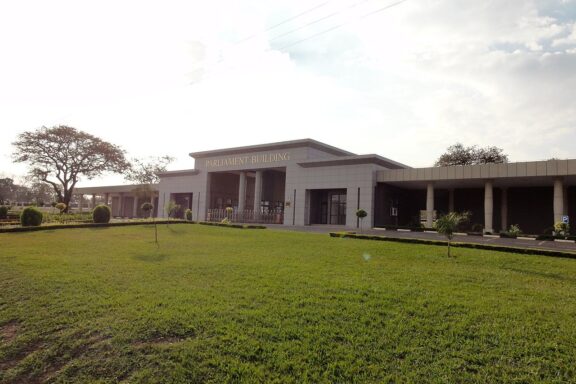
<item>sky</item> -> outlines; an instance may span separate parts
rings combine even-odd
[[[12,143],[23,132],[64,123],[123,147],[130,158],[169,155],[176,158],[169,170],[194,168],[190,152],[305,138],[311,138],[360,154],[375,153],[414,167],[430,166],[449,145],[460,142],[466,145],[499,146],[513,162],[576,157],[576,0],[459,0],[370,0],[116,1],[0,1],[0,175],[25,175],[26,165],[11,163]],[[108,175],[92,180],[82,180],[79,186],[126,183],[120,175]]]

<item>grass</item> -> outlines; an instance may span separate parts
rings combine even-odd
[[[211,383],[237,382],[314,383],[457,383],[532,382],[563,383],[573,381],[576,374],[576,260],[465,249],[452,250],[457,257],[448,259],[443,247],[330,238],[326,235],[263,230],[253,231],[193,225],[159,226],[160,248],[154,244],[152,226],[61,230],[0,235],[0,383],[60,382]]]

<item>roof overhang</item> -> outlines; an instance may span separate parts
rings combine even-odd
[[[196,169],[190,169],[186,170],[179,170],[169,171],[157,173],[158,176],[162,178],[169,177],[190,176],[196,175],[200,173],[200,170]]]
[[[297,164],[304,168],[320,167],[348,165],[367,164],[371,164],[381,166],[388,169],[405,169],[410,167],[405,165],[383,157],[373,154],[369,154],[367,155],[358,155],[341,157],[333,159],[319,159],[300,162]]]
[[[153,191],[158,191],[158,184],[132,184],[130,185],[123,185],[103,186],[87,187],[83,187],[75,188],[74,191],[75,194],[93,194],[116,193],[130,193],[140,188],[144,188],[149,187]]]
[[[323,143],[312,139],[303,139],[301,140],[288,141],[280,142],[248,146],[230,148],[197,152],[190,153],[189,155],[194,158],[201,158],[232,155],[247,153],[288,149],[306,147],[314,148],[336,156],[350,156],[355,154]]]

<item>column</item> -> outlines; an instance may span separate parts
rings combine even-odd
[[[448,210],[449,212],[453,212],[455,211],[454,204],[454,189],[449,189],[449,195]]]
[[[501,231],[506,231],[508,228],[508,203],[507,188],[502,188],[501,193]]]
[[[91,207],[93,210],[96,206],[96,194],[92,194],[91,203]]]
[[[103,204],[108,205],[109,205],[109,195],[110,195],[109,193],[105,193],[105,203]]]
[[[493,186],[492,181],[485,181],[484,207],[484,232],[488,232],[493,233]]]
[[[79,213],[82,213],[83,209],[82,205],[83,201],[83,196],[82,194],[78,194],[80,195],[76,195],[78,196],[79,208]]]
[[[428,228],[432,228],[433,226],[434,202],[434,186],[432,182],[427,183],[427,188],[426,211],[426,227]]]
[[[254,207],[255,217],[258,218],[260,214],[261,210],[262,190],[263,171],[256,171],[255,178],[255,182],[254,203]]]
[[[562,217],[564,210],[564,190],[563,181],[560,177],[554,180],[554,200],[553,204],[554,212],[554,223],[560,222],[562,221]]]
[[[119,195],[119,215],[120,217],[124,217],[124,192],[120,192]]]
[[[138,217],[138,202],[139,200],[137,196],[134,196],[133,210],[133,214],[132,217]]]
[[[246,190],[246,172],[241,171],[243,172],[240,172],[239,189],[238,211],[241,213],[245,210]]]

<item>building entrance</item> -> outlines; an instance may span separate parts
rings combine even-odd
[[[346,224],[346,202],[347,196],[346,189],[335,189],[333,190],[310,190],[310,224],[321,224],[344,225]]]

